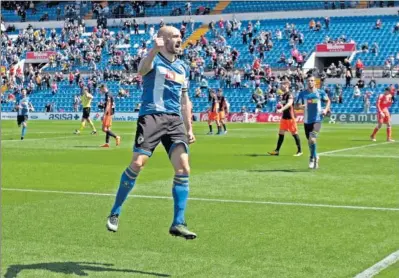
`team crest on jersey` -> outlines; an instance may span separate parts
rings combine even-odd
[[[143,135],[140,135],[137,140],[138,145],[139,144],[142,144],[144,142],[144,138]]]

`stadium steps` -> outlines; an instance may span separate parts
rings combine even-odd
[[[231,1],[219,1],[219,2],[211,12],[210,14],[213,15],[218,14],[222,14],[225,8],[229,5]]]
[[[206,34],[208,30],[208,25],[206,24],[204,24],[201,26],[192,33],[186,40],[183,44],[183,49],[187,46],[190,41],[194,43],[198,40],[200,39],[200,37]]]
[[[368,3],[367,2],[369,1],[367,1],[361,0],[363,1],[359,1],[359,2],[356,7],[356,8],[363,9],[367,8],[368,7]]]
[[[183,49],[187,46],[190,41],[194,43],[195,42],[200,39],[200,37],[206,34],[208,30],[208,26],[207,24],[203,24],[203,25],[193,32],[186,40],[183,44]],[[219,2],[211,12],[210,14],[222,14],[223,10],[229,5],[231,1],[219,1]]]
[[[89,11],[84,17],[85,20],[91,20],[93,17],[93,12],[91,11]]]

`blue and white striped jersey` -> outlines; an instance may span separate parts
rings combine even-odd
[[[160,113],[175,114],[181,115],[181,101],[182,89],[188,89],[188,81],[190,72],[188,67],[182,60],[177,59],[173,62],[171,62],[160,53],[154,58],[153,65],[153,69],[143,77],[143,85],[142,104],[139,112],[139,116],[143,115]]]
[[[316,89],[316,91],[314,92],[310,92],[306,90],[305,90],[299,93],[296,103],[301,103],[299,104],[305,105],[304,114],[304,123],[307,124],[316,123],[321,122],[323,118],[322,111],[322,101],[327,101],[328,97],[326,93],[323,91]]]
[[[18,106],[17,115],[24,116],[29,114],[29,97],[25,96],[26,97],[19,96],[16,101],[16,103]]]

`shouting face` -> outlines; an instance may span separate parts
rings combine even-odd
[[[181,53],[182,49],[182,41],[180,31],[174,27],[169,26],[167,27],[163,27],[166,28],[164,37],[165,49],[169,54],[173,54],[176,55]]]

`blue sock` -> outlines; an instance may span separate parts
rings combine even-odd
[[[175,175],[173,185],[172,191],[174,202],[174,215],[172,227],[173,225],[184,224],[185,222],[185,217],[184,219],[185,210],[187,202],[189,190],[189,176],[187,175]]]
[[[309,144],[310,153],[312,158],[316,158],[317,156],[317,148],[316,143],[312,144]]]
[[[22,130],[21,137],[25,137],[26,132],[27,128],[28,127],[22,126]]]
[[[135,184],[136,179],[138,175],[138,173],[134,172],[129,166],[123,173],[121,177],[119,188],[116,197],[114,205],[111,211],[111,215],[115,214],[120,215],[122,205],[126,199],[128,195],[133,188]]]

